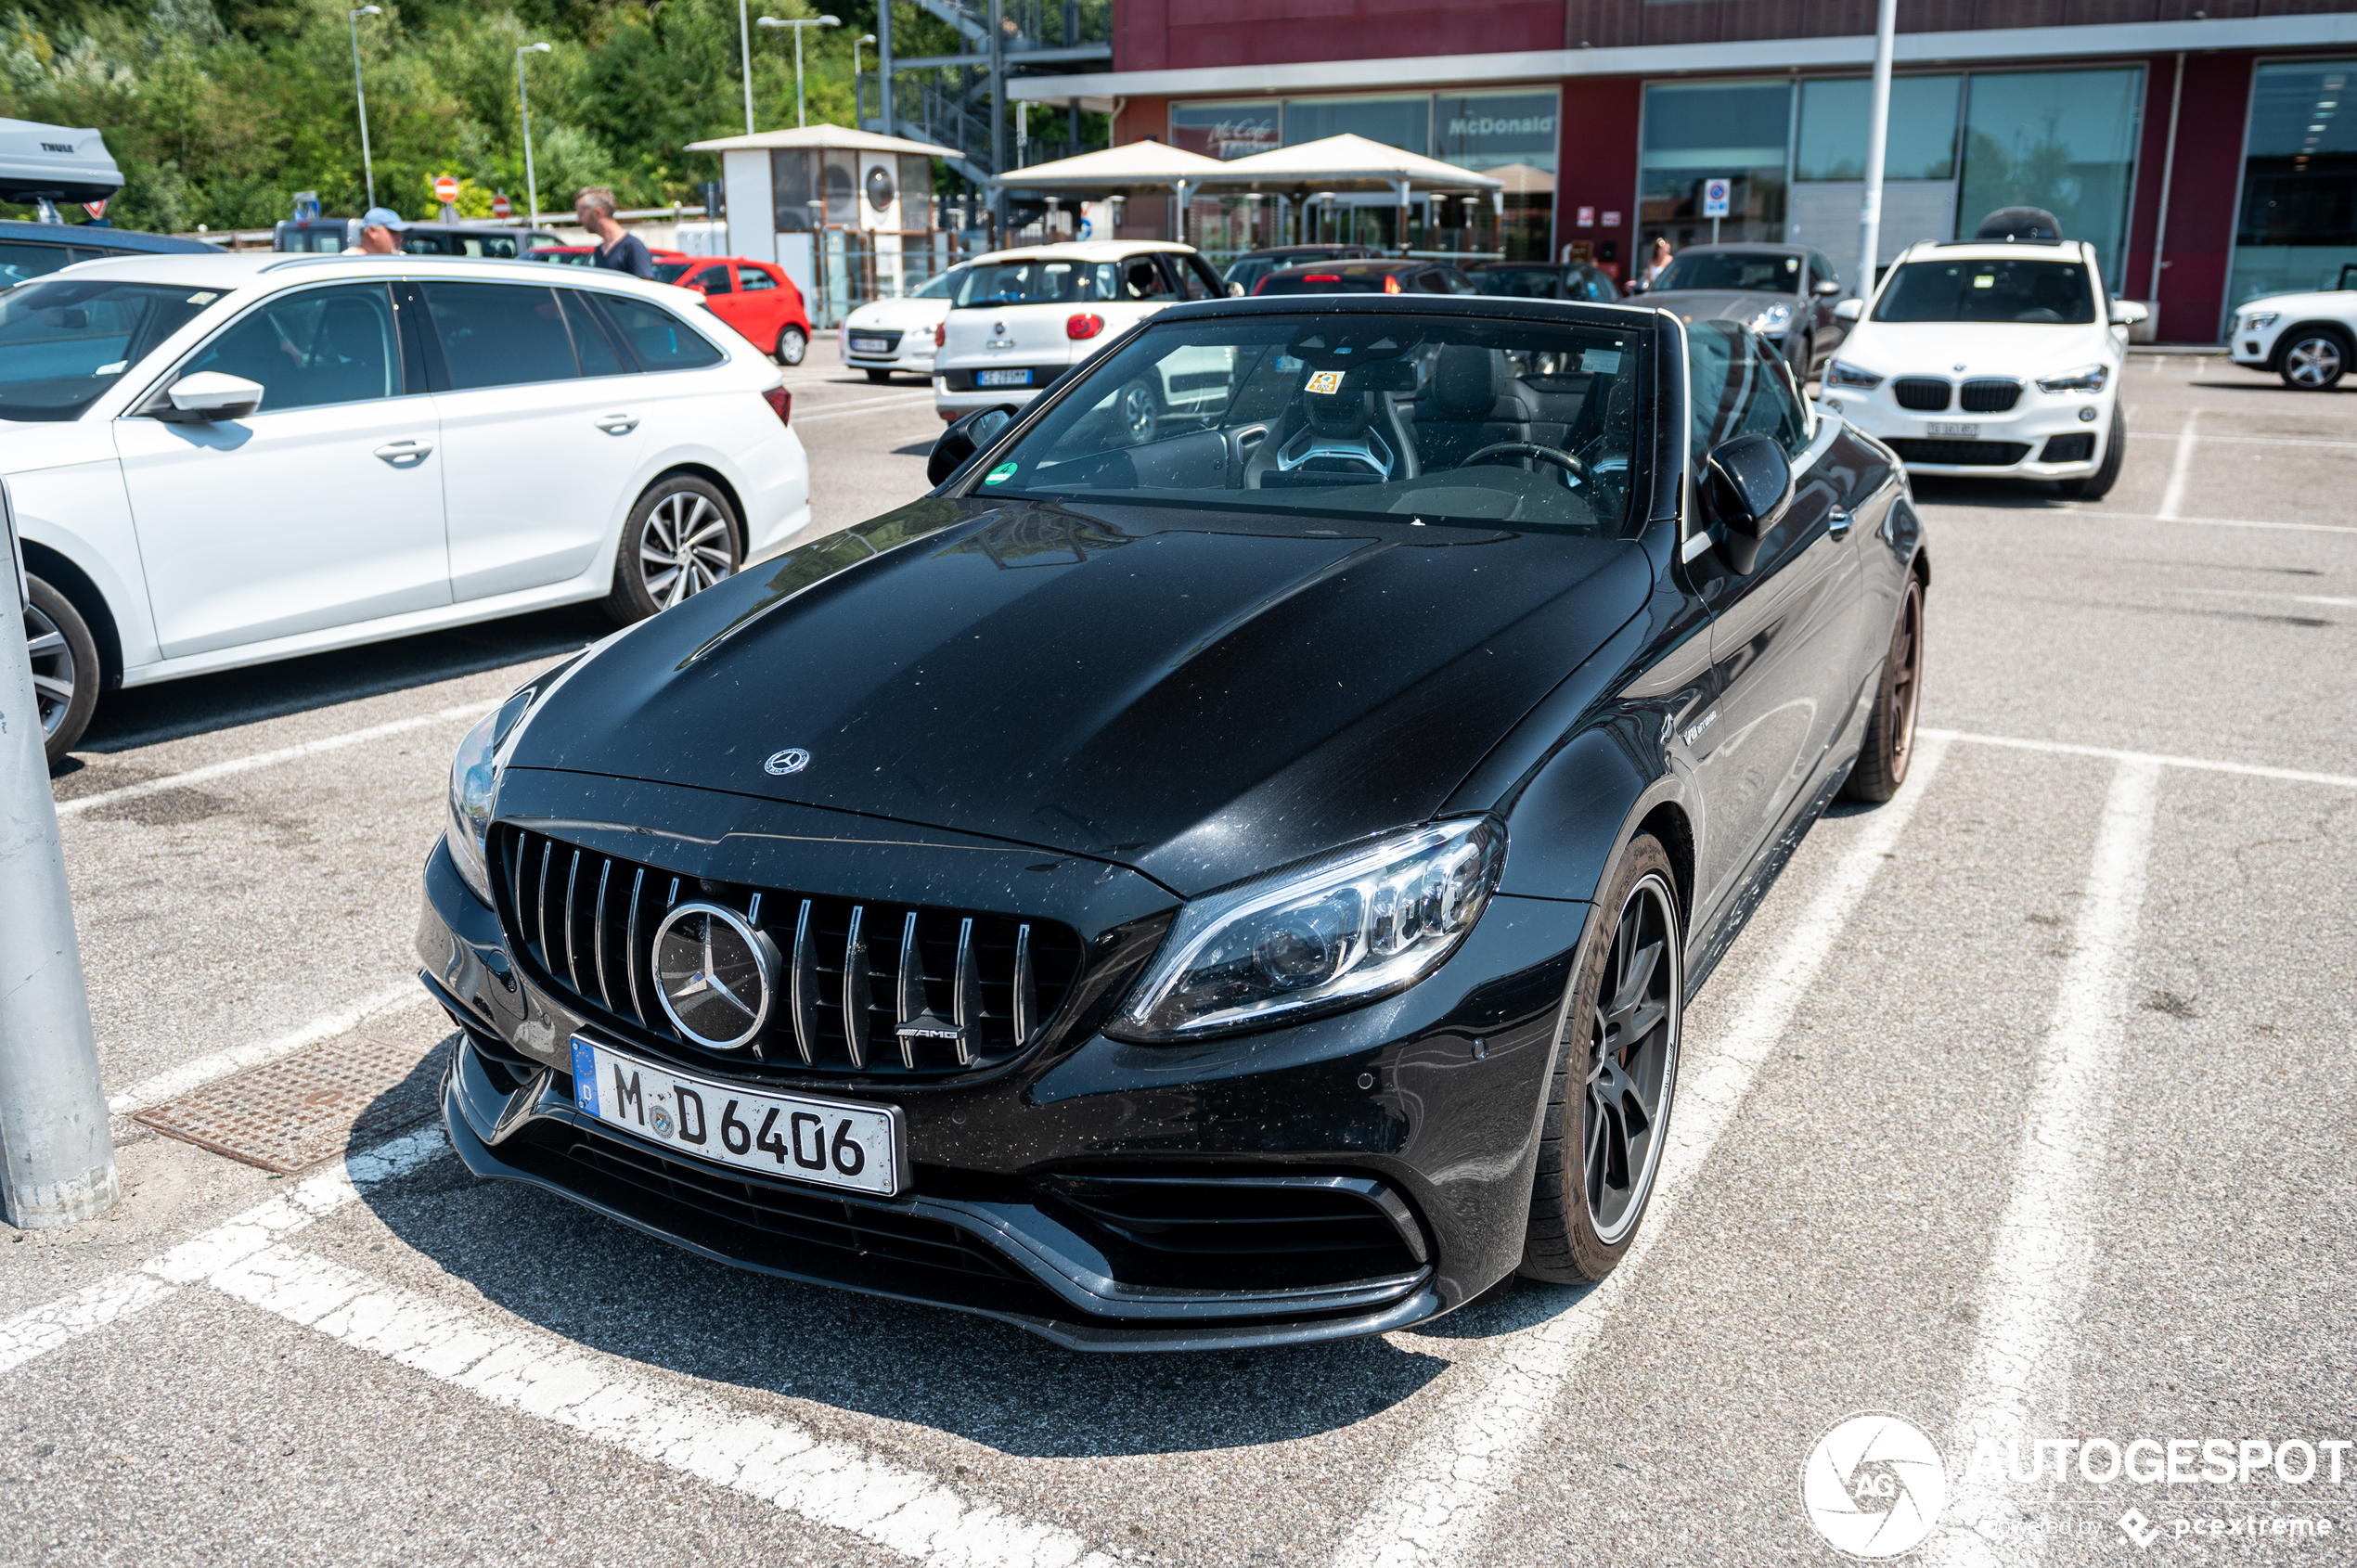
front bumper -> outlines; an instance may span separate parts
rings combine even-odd
[[[1828,388],[1823,396],[1852,426],[1890,445],[1902,457],[1910,473],[2054,480],[2091,475],[2102,465],[2110,428],[2110,397],[2044,393],[2029,388],[2014,409],[2003,414],[1977,415],[1953,409],[1927,415],[1896,407],[1887,381],[1873,392]],[[1958,426],[1970,428],[1968,437],[1951,433]]]
[[[1518,1264],[1558,1012],[1586,906],[1500,895],[1449,965],[1410,992],[1359,1011],[1260,1035],[1184,1047],[1134,1047],[1094,1033],[1088,1016],[1051,1019],[1037,1047],[998,1070],[950,1081],[877,1083],[766,1073],[759,1082],[899,1105],[908,1127],[913,1181],[892,1200],[756,1177],[584,1117],[573,1105],[569,1040],[577,1034],[645,1057],[660,1055],[510,952],[497,916],[468,891],[439,844],[428,865],[419,941],[426,984],[468,1035],[444,1081],[444,1107],[454,1146],[475,1175],[536,1185],[703,1255],[762,1272],[991,1316],[1075,1349],[1157,1351],[1309,1343],[1385,1331],[1435,1317],[1475,1297]],[[1213,1215],[1158,1233],[1093,1192],[1151,1188]],[[1294,1225],[1293,1202],[1306,1186],[1334,1216]],[[807,884],[825,873],[799,865],[777,880]],[[702,1057],[682,1064],[709,1076],[720,1064]],[[676,804],[698,792],[659,791]]]
[[[859,334],[846,327],[840,332],[841,360],[848,366],[865,369],[879,369],[912,375],[931,375],[935,350],[931,330],[882,331]],[[893,345],[885,351],[862,351],[852,347],[856,338],[882,341]]]

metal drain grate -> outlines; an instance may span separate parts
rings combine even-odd
[[[135,1114],[133,1120],[158,1132],[272,1172],[290,1175],[342,1152],[352,1144],[375,1141],[436,1113],[436,1090],[448,1046],[439,1014],[419,1013],[413,1019],[388,1020],[278,1062],[269,1063]]]

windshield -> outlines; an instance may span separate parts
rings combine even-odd
[[[1544,299],[1584,298],[1584,290],[1575,289],[1566,292],[1563,274],[1554,267],[1489,267],[1473,275],[1479,293],[1483,295]]]
[[[1702,289],[1792,294],[1799,292],[1802,263],[1800,256],[1771,252],[1704,251],[1677,256],[1652,287],[1654,291]]]
[[[653,273],[654,280],[668,284],[676,284],[693,263],[686,262],[663,262],[655,263]]]
[[[1253,291],[1261,295],[1324,293],[1399,293],[1407,287],[1396,273],[1385,267],[1362,264],[1337,264],[1291,276],[1269,276]]]
[[[938,299],[948,298],[960,280],[960,271],[950,271],[936,276],[912,291],[908,297],[924,299]]]
[[[976,493],[1058,500],[1093,498],[1201,508],[1376,515],[1431,525],[1506,523],[1616,537],[1626,529],[1635,424],[1636,334],[1602,328],[1388,315],[1211,319],[1157,324],[1095,366],[1023,441],[983,475]]]
[[[64,422],[77,418],[154,347],[221,296],[219,291],[168,286],[62,278],[33,282],[0,293],[0,420]]]
[[[2008,258],[1915,262],[1902,265],[1884,288],[1872,317],[1879,322],[2078,324],[2094,322],[2094,301],[2085,267],[2078,263]]]
[[[1037,258],[974,264],[956,276],[953,308],[984,308],[1028,304],[1054,304],[1110,301],[1133,296],[1126,293],[1121,263]],[[1127,265],[1133,271],[1142,271],[1142,287],[1134,298],[1166,290],[1152,260],[1135,257]]]

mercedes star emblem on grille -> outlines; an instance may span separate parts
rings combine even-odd
[[[784,776],[801,772],[810,761],[808,751],[798,748],[788,748],[771,754],[764,764],[765,771],[774,776]]]
[[[657,928],[653,943],[652,966],[659,998],[665,1012],[688,1040],[713,1050],[735,1050],[753,1043],[768,1020],[780,970],[780,958],[775,944],[737,912],[712,903],[689,902],[672,909]]]

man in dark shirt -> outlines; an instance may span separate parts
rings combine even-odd
[[[651,255],[643,242],[624,229],[615,219],[616,200],[612,191],[605,187],[586,187],[576,197],[575,212],[580,225],[595,237],[599,242],[593,257],[595,266],[623,272],[651,280],[655,275]]]

